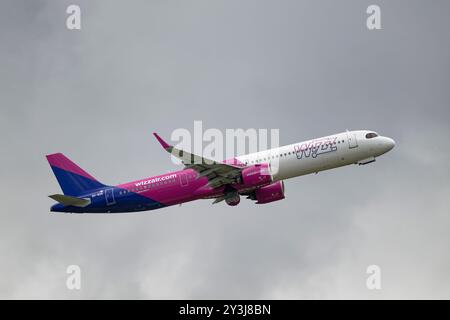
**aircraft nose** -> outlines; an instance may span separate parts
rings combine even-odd
[[[387,150],[388,151],[389,151],[394,148],[395,144],[396,145],[395,141],[391,138],[386,137],[385,139],[385,143]]]

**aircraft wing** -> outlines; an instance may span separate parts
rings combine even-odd
[[[190,153],[176,148],[166,143],[157,133],[153,133],[156,138],[165,150],[181,160],[186,169],[192,169],[198,172],[200,177],[208,177],[208,184],[210,187],[215,188],[238,181],[241,171],[246,166],[242,166],[224,163],[219,162]]]

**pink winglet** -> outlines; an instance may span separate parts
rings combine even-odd
[[[170,145],[165,142],[155,131],[153,134],[161,145],[162,145],[163,148],[166,149],[170,148]]]

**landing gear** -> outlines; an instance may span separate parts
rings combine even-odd
[[[212,203],[214,204],[218,203],[224,200],[225,200],[226,203],[231,206],[235,206],[239,204],[240,202],[240,196],[237,190],[229,186],[228,185],[224,191],[224,195],[215,199],[216,200]]]
[[[232,187],[228,185],[225,189],[224,192],[224,198],[226,203],[231,206],[235,206],[239,204],[240,202],[240,196],[237,190]]]
[[[231,192],[226,194],[225,197],[225,201],[228,205],[233,206],[235,206],[239,204],[240,202],[240,196],[238,192],[236,190],[235,192]]]

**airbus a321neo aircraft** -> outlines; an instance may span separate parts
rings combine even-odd
[[[177,149],[168,144],[155,133],[155,137],[166,151],[183,160],[185,166],[183,170],[113,186],[103,184],[60,153],[48,155],[47,159],[61,187],[64,194],[56,194],[49,197],[59,202],[51,207],[52,212],[84,213],[110,213],[133,212],[157,209],[198,199],[215,199],[213,203],[224,201],[231,206],[238,205],[241,195],[253,200],[258,204],[264,204],[284,199],[285,195],[283,180],[299,176],[352,164],[363,165],[374,162],[375,158],[391,150],[396,145],[393,139],[381,136],[372,131],[361,130],[359,131],[349,131],[237,157],[233,159],[217,162]],[[272,170],[275,164],[278,170]]]

